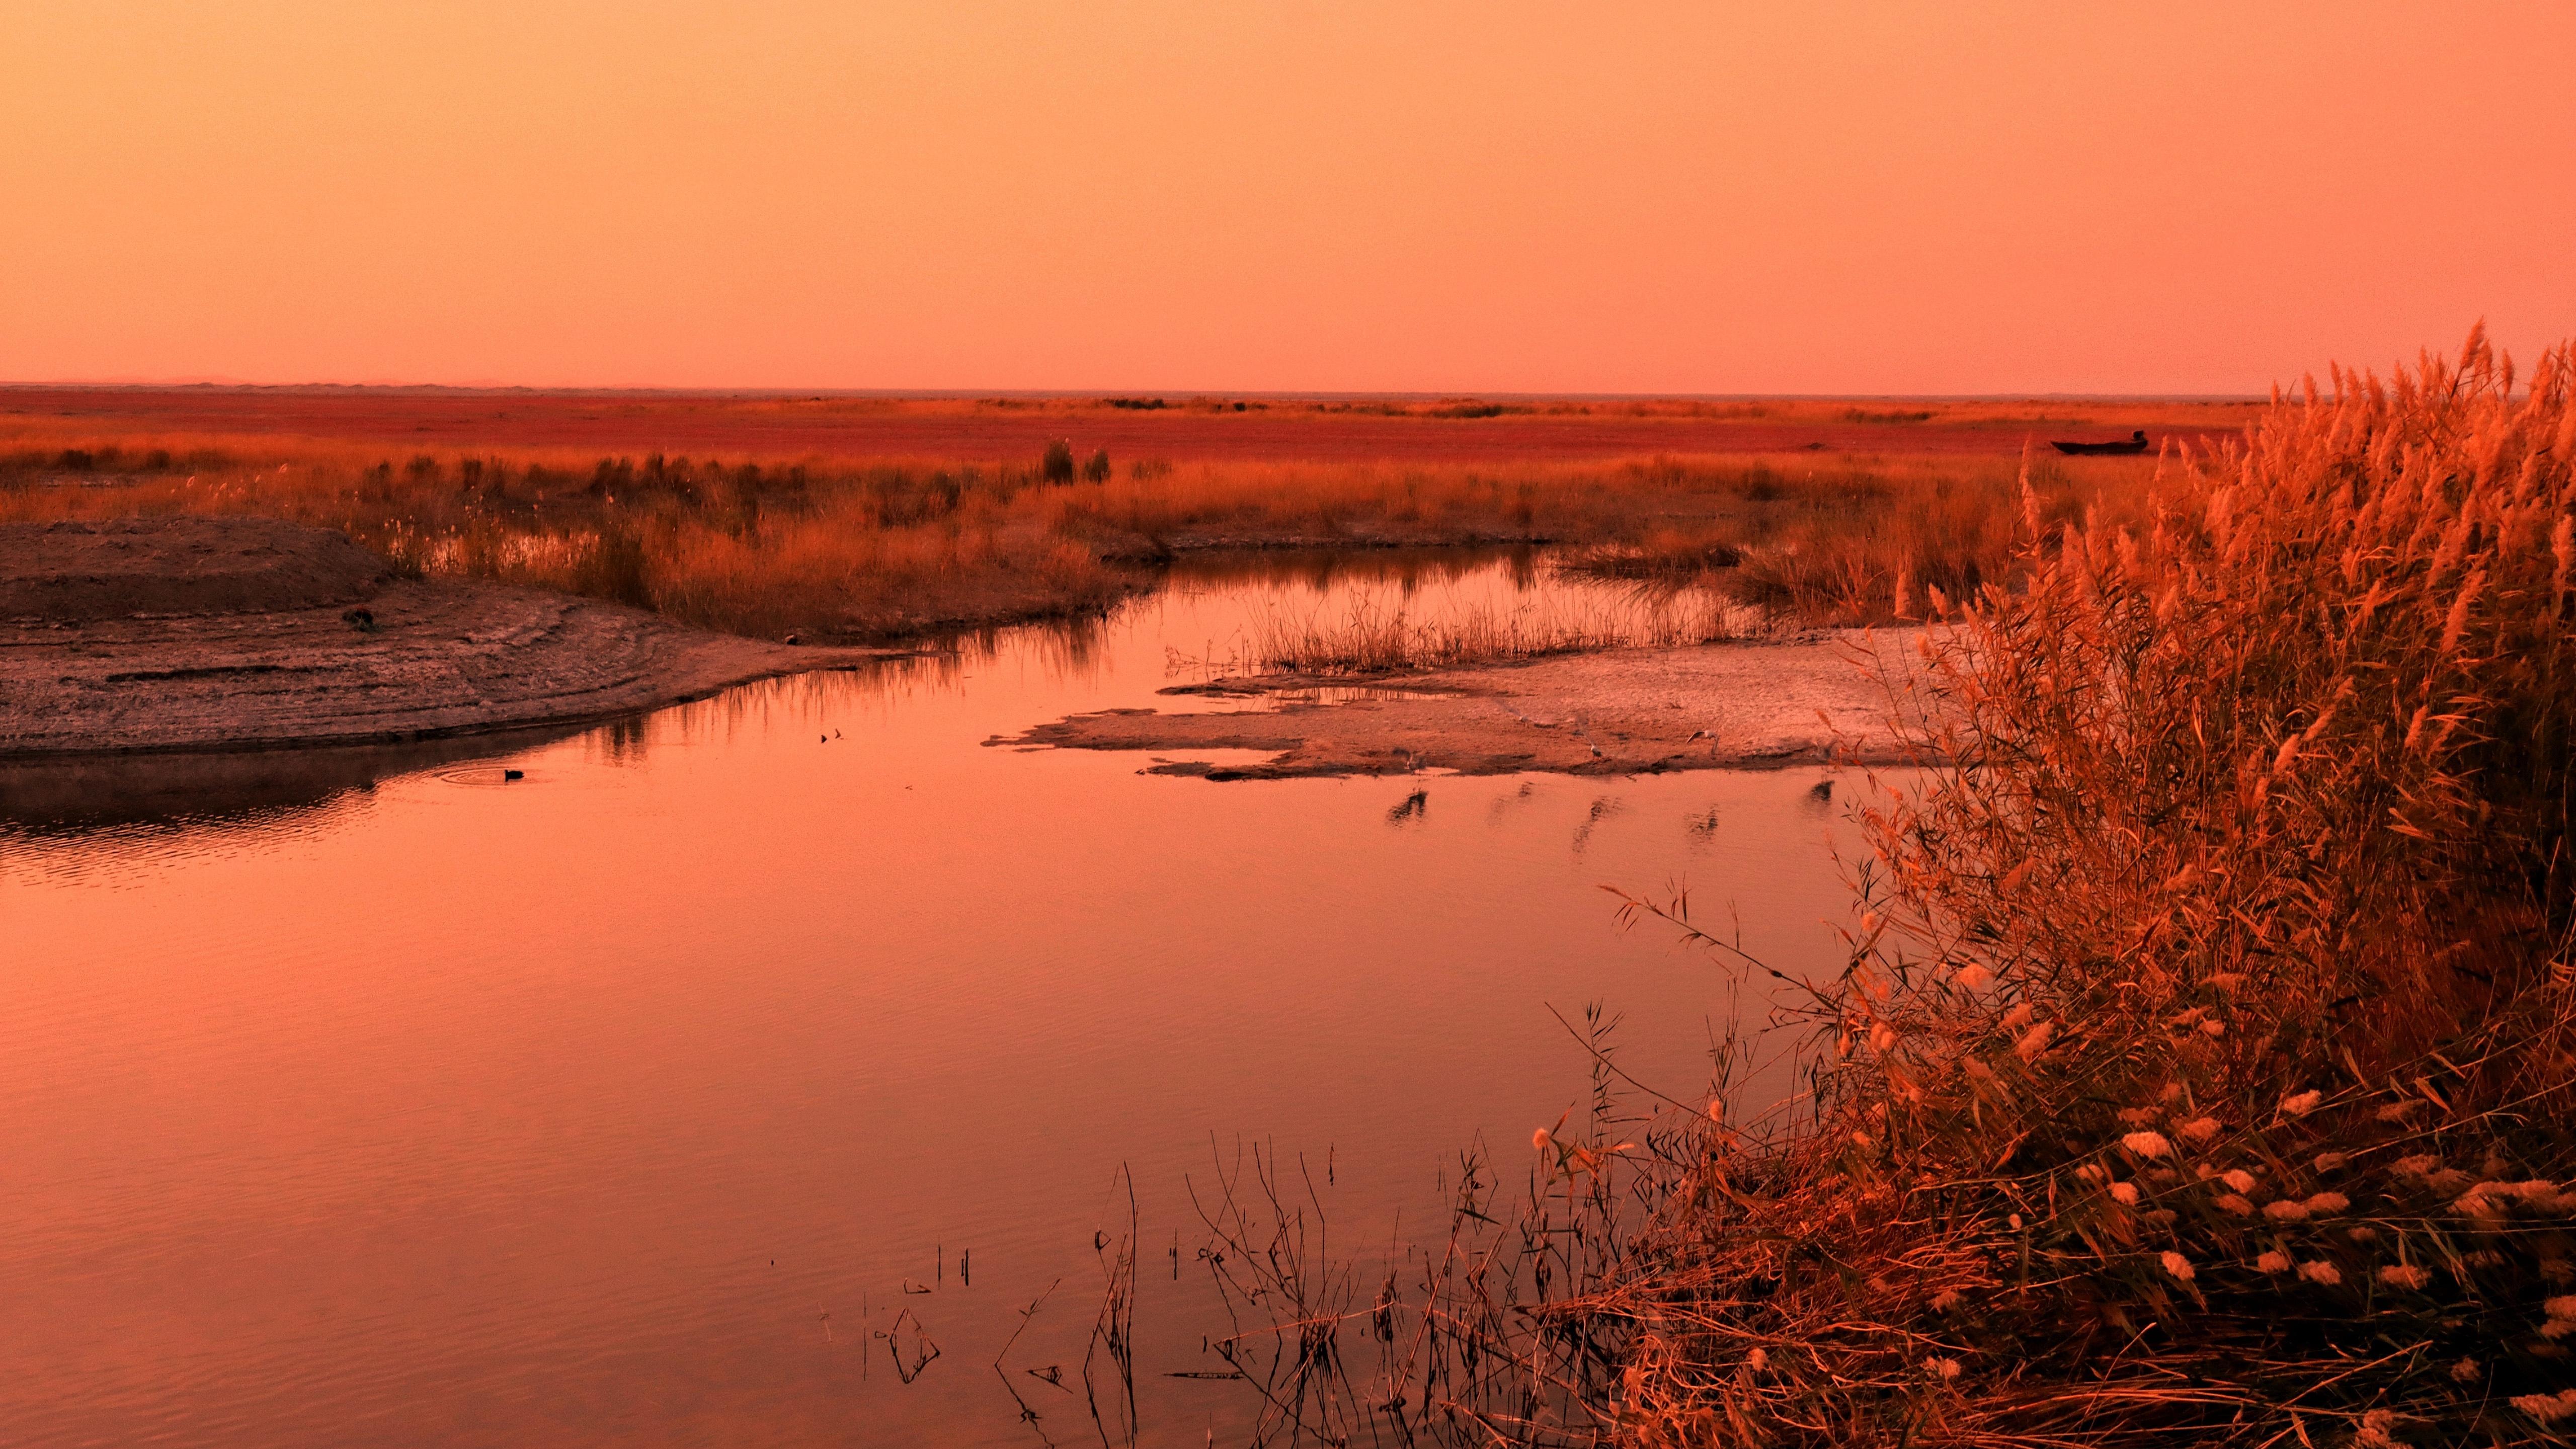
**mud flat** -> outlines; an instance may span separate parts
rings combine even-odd
[[[1210,701],[1212,708],[1115,710],[1071,717],[985,742],[992,746],[1156,752],[1260,750],[1272,758],[1250,763],[1157,757],[1148,772],[1229,780],[1414,772],[1632,774],[1684,769],[1761,768],[1829,762],[1894,763],[1906,758],[1895,723],[1928,703],[1917,629],[1818,633],[1787,642],[1608,651],[1528,662],[1364,678],[1275,675],[1229,679],[1162,691]]]
[[[412,740],[601,719],[689,699],[756,678],[882,659],[884,651],[795,647],[688,629],[636,610],[538,591],[484,584],[397,578],[383,560],[336,532],[265,519],[168,518],[0,526],[0,759],[133,751],[192,751]]]

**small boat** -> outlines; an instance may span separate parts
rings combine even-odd
[[[2143,430],[2136,430],[2128,440],[2104,442],[2084,442],[2052,441],[2051,446],[2063,454],[2078,455],[2113,455],[2140,454],[2147,450],[2150,442]]]

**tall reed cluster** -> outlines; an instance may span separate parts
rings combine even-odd
[[[2576,700],[2576,349],[2545,355],[2526,387],[2476,334],[2460,355],[2386,382],[2350,373],[2275,407],[2241,443],[2182,467],[2126,524],[2097,514],[2051,527],[2029,495],[2014,586],[1990,581],[1965,599],[1928,588],[1930,684],[1897,686],[1917,758],[1872,783],[1845,966],[1825,981],[1775,977],[1784,1027],[1808,1041],[1793,1103],[1748,1114],[1723,1079],[1712,1105],[1624,1118],[1600,1022],[1584,1033],[1597,1068],[1588,1122],[1539,1131],[1527,1205],[1509,1215],[1471,1159],[1448,1243],[1387,1272],[1380,1287],[1256,1250],[1305,1216],[1273,1192],[1257,1226],[1211,1217],[1248,1287],[1220,1282],[1231,1304],[1270,1304],[1271,1320],[1218,1345],[1262,1396],[1264,1440],[1557,1446],[2558,1444],[2576,1436],[2576,875],[2567,855]],[[1767,969],[1689,922],[1687,900],[1628,899],[1627,918],[1661,917],[1750,974]],[[1345,1355],[1335,1334],[1363,1323],[1381,1350],[1373,1367]],[[1721,1068],[1751,1062],[1731,1037]]]
[[[2510,368],[2476,335],[2455,363],[2431,361],[2391,382],[2340,372],[2162,490],[2134,529],[2088,519],[2026,542],[2027,586],[1930,601],[1956,624],[1927,638],[1938,686],[1913,701],[1923,772],[1879,781],[1847,967],[1800,1010],[1822,1038],[1796,1125],[1756,1139],[1712,1129],[1639,1244],[1638,1271],[1577,1310],[1622,1333],[1624,1376],[1596,1420],[1639,1444],[2557,1443],[2576,1418],[2576,894],[2567,853],[2576,680],[2576,355],[2549,353],[2519,394]]]

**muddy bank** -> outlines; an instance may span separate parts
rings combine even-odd
[[[1154,752],[1149,772],[1227,780],[1408,772],[1630,774],[1682,769],[1762,768],[1830,762],[1893,763],[1903,758],[1893,723],[1899,711],[1920,708],[1925,671],[1916,648],[1920,629],[1820,633],[1786,642],[1627,650],[1365,679],[1265,676],[1170,688],[1162,693],[1207,701],[1200,709],[1117,710],[1071,717],[985,742],[994,746]],[[1251,762],[1161,757],[1224,750],[1262,751],[1272,758]]]
[[[166,518],[0,526],[0,758],[124,751],[206,750],[396,741],[595,720],[694,698],[755,678],[882,659],[884,650],[800,648],[687,629],[643,612],[530,589],[395,578],[385,563],[335,532],[263,519]]]

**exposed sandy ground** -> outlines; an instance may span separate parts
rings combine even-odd
[[[1443,770],[1475,775],[1527,771],[1617,774],[1712,768],[1761,768],[1821,762],[1887,763],[1901,758],[1892,720],[1923,677],[1915,629],[1814,635],[1795,642],[1627,650],[1361,681],[1269,676],[1163,691],[1228,700],[1234,708],[1196,711],[1124,710],[1077,716],[985,742],[990,745],[1168,752],[1259,749],[1274,757],[1255,764],[1157,758],[1150,772],[1231,780]]]
[[[383,562],[337,533],[263,519],[174,519],[0,526],[0,757],[142,750],[199,750],[404,740],[604,718],[692,698],[750,679],[884,658],[882,651],[793,647],[686,629],[643,612],[529,589],[391,578]]]

